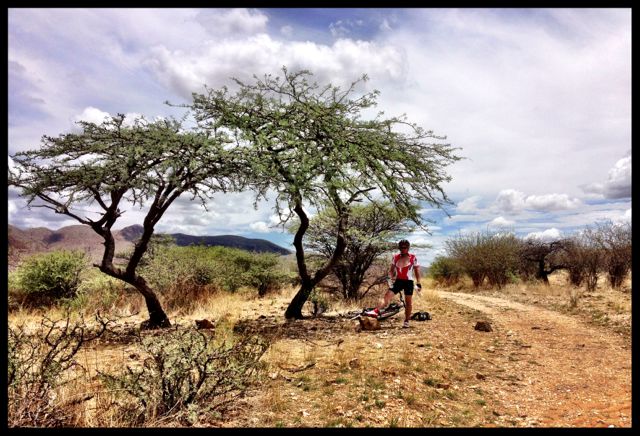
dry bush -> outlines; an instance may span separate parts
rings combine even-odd
[[[588,229],[588,237],[592,240],[594,244],[604,252],[602,261],[604,270],[607,274],[608,280],[612,288],[617,289],[621,287],[631,268],[632,252],[632,236],[630,223],[618,224],[610,222],[597,223],[593,229]]]
[[[162,422],[176,421],[183,425],[190,426],[216,418],[258,381],[264,366],[260,360],[270,345],[264,337],[253,335],[242,336],[232,343],[225,341],[218,343],[215,337],[207,332],[191,329],[170,331],[158,336],[152,335],[140,340],[140,346],[143,357],[143,366],[127,366],[120,374],[99,373],[105,385],[116,395],[120,409],[117,420],[130,426],[156,426]]]
[[[437,256],[431,264],[429,270],[429,274],[434,281],[439,285],[449,287],[458,284],[464,272],[462,267],[455,258],[441,256]]]
[[[519,257],[518,271],[520,278],[526,280],[532,278],[542,280],[545,284],[549,284],[548,276],[554,272],[566,268],[563,257],[566,241],[562,240],[548,241],[543,241],[532,237],[520,242],[518,253]]]
[[[563,261],[567,266],[569,280],[571,285],[578,287],[584,284],[590,293],[596,289],[598,278],[598,273],[602,268],[604,258],[603,253],[593,242],[588,233],[582,233],[569,238],[566,242],[563,257]]]
[[[513,279],[513,274],[517,271],[519,263],[518,253],[520,244],[517,238],[512,234],[484,232],[478,232],[466,235],[462,235],[446,241],[447,250],[450,257],[455,259],[458,263],[471,278],[475,288],[480,287],[486,277],[489,286],[495,286],[499,289]]]
[[[76,360],[77,353],[86,343],[100,337],[112,321],[96,316],[97,328],[88,327],[82,318],[76,322],[71,322],[71,314],[67,311],[64,319],[54,320],[44,316],[35,331],[30,331],[23,325],[13,327],[9,324],[8,346],[8,427],[56,427],[68,425],[73,416],[71,403],[62,404],[56,401],[58,391],[64,386],[82,376],[84,369]]]

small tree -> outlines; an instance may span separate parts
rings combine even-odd
[[[455,260],[472,280],[474,287],[479,288],[487,275],[487,271],[484,261],[485,254],[484,250],[486,236],[478,232],[470,234],[460,234],[456,237],[446,240],[445,244],[447,248],[448,256]]]
[[[571,284],[577,287],[585,284],[588,291],[594,291],[597,285],[598,273],[602,268],[603,262],[603,251],[597,247],[591,237],[592,229],[588,228],[584,231],[571,237],[566,240],[563,258],[563,262],[567,265],[567,269],[569,273],[569,280]]]
[[[382,119],[382,113],[370,120],[361,119],[362,112],[375,106],[378,90],[352,99],[356,84],[367,79],[364,75],[345,90],[332,85],[320,86],[307,80],[311,73],[307,71],[289,72],[283,67],[284,77],[265,76],[263,80],[255,77],[255,84],[246,84],[236,79],[239,89],[235,95],[230,95],[227,89],[209,90],[206,95],[194,94],[193,109],[203,128],[214,130],[218,128],[228,128],[252,156],[252,173],[259,198],[271,190],[276,192],[276,209],[284,224],[295,215],[301,221],[293,240],[301,286],[284,313],[286,318],[302,318],[301,310],[314,287],[332,271],[346,249],[350,206],[353,202],[366,198],[377,204],[376,199],[386,198],[400,214],[420,225],[425,223],[412,205],[416,202],[423,201],[440,208],[449,201],[441,185],[451,179],[444,171],[446,166],[460,159],[449,144],[428,142],[445,139],[406,121],[404,117]],[[319,210],[327,203],[335,212],[335,246],[332,257],[313,273],[309,270],[306,260],[303,239],[310,225],[307,209],[312,206]],[[373,190],[380,194],[374,198]]]
[[[631,223],[617,224],[607,220],[606,222],[596,223],[595,227],[590,234],[592,240],[604,253],[603,266],[607,274],[608,280],[612,288],[616,289],[621,287],[631,268],[632,252],[632,244]]]
[[[444,256],[436,256],[432,262],[429,269],[429,275],[439,284],[443,286],[451,286],[458,283],[464,271],[456,259]]]
[[[29,207],[43,207],[68,216],[90,227],[104,239],[104,251],[101,263],[96,265],[102,272],[132,285],[143,295],[149,314],[148,327],[169,327],[170,323],[155,293],[144,278],[137,273],[137,269],[147,248],[155,226],[173,202],[185,191],[201,200],[203,206],[213,191],[225,191],[230,184],[232,174],[243,173],[236,168],[232,168],[231,157],[224,149],[224,137],[208,133],[195,133],[183,131],[180,122],[173,120],[148,122],[141,118],[129,125],[125,124],[125,115],[116,115],[99,125],[82,121],[78,123],[82,132],[63,134],[57,137],[43,136],[41,148],[13,155],[17,170],[9,172],[8,185],[21,188],[21,195],[27,198]],[[143,223],[143,232],[124,268],[114,266],[115,245],[112,228],[124,212],[122,208],[128,201],[132,206],[148,207]],[[98,205],[97,219],[84,216],[83,210],[92,205]]]
[[[487,277],[489,284],[500,289],[508,283],[512,275],[517,271],[518,263],[518,252],[520,245],[519,241],[515,235],[510,233],[501,233],[492,235],[485,240],[486,246],[483,251],[487,254],[484,259]]]
[[[355,205],[350,208],[349,228],[345,231],[346,243],[345,252],[340,260],[336,262],[332,272],[340,282],[342,295],[345,299],[357,300],[362,297],[359,290],[372,263],[381,255],[395,248],[393,243],[400,235],[411,232],[415,227],[408,222],[408,217],[403,217],[388,203],[377,205],[371,203],[364,205]],[[333,256],[335,248],[335,241],[337,237],[335,224],[337,219],[334,209],[327,208],[311,219],[309,230],[307,234],[308,242],[304,245],[310,250],[320,253],[325,259],[329,259]]]
[[[508,282],[510,273],[514,273],[518,268],[518,255],[519,243],[515,235],[502,233],[478,232],[456,237],[445,242],[450,257],[456,260],[463,269],[471,278],[475,288],[479,287],[486,278],[490,286],[501,288]]]
[[[523,262],[533,263],[536,267],[535,278],[542,281],[549,286],[548,276],[557,270],[567,268],[560,255],[565,248],[566,243],[562,240],[547,242],[531,238],[526,240],[522,241],[520,248],[519,254]]]

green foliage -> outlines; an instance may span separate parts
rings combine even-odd
[[[260,359],[269,347],[268,341],[259,336],[244,336],[235,342],[217,344],[214,337],[205,332],[189,329],[180,331],[174,330],[160,336],[151,336],[141,339],[140,345],[144,361],[142,366],[128,367],[120,374],[101,373],[101,378],[119,397],[133,401],[132,410],[122,409],[132,418],[129,425],[136,426],[169,416],[179,419],[183,425],[194,425],[224,411],[229,404],[242,395],[258,380],[264,367]]]
[[[330,273],[334,263],[341,257],[346,245],[344,233],[348,227],[348,208],[353,202],[366,199],[374,203],[382,198],[390,202],[399,213],[420,225],[425,224],[414,204],[421,201],[439,208],[450,202],[442,187],[450,178],[444,168],[460,159],[450,145],[442,142],[446,139],[407,121],[405,116],[384,118],[382,112],[367,120],[361,116],[376,106],[378,90],[355,96],[359,85],[367,80],[366,74],[345,89],[330,84],[322,85],[310,81],[312,73],[305,70],[290,72],[283,66],[283,77],[265,76],[248,85],[236,79],[238,91],[231,95],[226,87],[219,90],[207,89],[206,94],[193,94],[192,110],[201,126],[207,129],[229,131],[243,147],[249,165],[248,182],[258,190],[257,200],[271,192],[275,192],[275,208],[284,223],[297,214],[301,224],[294,238],[301,288],[285,312],[286,318],[300,318],[302,308],[314,286]],[[320,210],[329,205],[337,214],[337,236],[335,254],[311,276],[307,268],[302,241],[308,226],[307,204]]]
[[[330,302],[327,294],[316,288],[310,294],[308,301],[312,304],[313,308],[312,312],[313,316],[317,316],[327,311],[330,307]]]
[[[242,287],[249,287],[257,289],[260,295],[280,287],[290,279],[290,275],[282,270],[280,263],[280,255],[269,253],[256,253],[234,248],[222,247],[191,246],[187,247],[169,246],[157,251],[153,258],[149,259],[141,271],[158,291],[164,294],[179,292],[183,294],[188,294],[202,288],[210,287],[234,293]]]
[[[450,180],[443,168],[459,159],[450,145],[440,142],[446,139],[407,121],[404,116],[387,118],[380,111],[373,119],[362,119],[362,112],[375,108],[379,90],[355,96],[359,85],[368,80],[365,74],[345,89],[330,84],[322,85],[310,81],[312,73],[305,70],[290,72],[283,68],[283,78],[265,75],[263,80],[254,75],[255,83],[247,84],[236,80],[240,90],[231,95],[227,89],[208,90],[207,94],[194,94],[192,108],[198,120],[208,128],[223,127],[231,130],[247,145],[255,184],[263,190],[271,188],[277,193],[276,208],[283,215],[303,199],[319,207],[328,199],[340,213],[342,193],[346,200],[364,196],[373,201],[370,191],[377,187],[400,213],[419,223],[423,221],[412,205],[416,200],[438,206],[449,201],[440,185]]]
[[[224,149],[230,142],[223,131],[195,131],[184,128],[181,122],[173,119],[161,119],[150,123],[142,117],[131,120],[119,114],[108,118],[99,124],[82,121],[78,122],[79,132],[61,134],[56,137],[44,135],[40,147],[12,155],[15,166],[9,169],[8,185],[17,187],[29,206],[36,201],[41,206],[67,216],[89,226],[104,239],[104,257],[100,266],[101,271],[135,286],[144,297],[150,317],[150,325],[167,327],[170,323],[155,294],[136,273],[156,225],[172,203],[183,193],[188,193],[203,204],[217,191],[224,191],[243,184],[238,180],[244,174],[241,155]],[[115,245],[111,229],[123,213],[126,205],[147,207],[141,239],[136,245],[124,268],[114,267]],[[95,206],[99,215],[92,220],[84,215],[87,204]]]
[[[360,288],[364,281],[368,272],[373,273],[370,269],[375,260],[396,247],[395,242],[403,235],[409,233],[416,227],[409,223],[410,217],[402,215],[399,211],[395,210],[389,202],[383,202],[378,204],[372,203],[361,205],[352,205],[349,209],[349,225],[345,232],[346,246],[343,256],[335,263],[332,273],[339,280],[342,296],[346,299],[359,300],[362,296]],[[325,262],[334,255],[337,237],[337,213],[331,208],[325,208],[311,219],[305,246],[308,250],[320,254]],[[381,277],[369,277],[370,281],[374,282]],[[296,223],[292,228],[298,227]]]
[[[451,286],[457,284],[464,273],[464,270],[457,260],[451,257],[437,256],[432,262],[429,269],[429,273],[436,283],[445,286]]]
[[[28,304],[39,305],[45,305],[58,302],[62,299],[70,299],[76,296],[80,282],[80,275],[87,263],[84,253],[80,251],[56,251],[48,253],[38,254],[26,259],[12,275],[9,290],[10,294]]]

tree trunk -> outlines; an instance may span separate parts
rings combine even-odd
[[[290,303],[285,312],[285,319],[303,319],[302,310],[303,305],[304,305],[313,289],[314,284],[310,283],[303,283],[301,287]]]
[[[545,285],[549,285],[548,275],[544,268],[544,260],[540,260],[538,263],[538,271],[536,275],[538,279],[543,281]]]
[[[167,328],[172,326],[169,319],[164,311],[160,302],[153,290],[147,284],[143,277],[137,276],[132,277],[113,267],[113,265],[97,265],[101,272],[123,281],[135,287],[144,297],[149,315],[149,319],[142,323],[142,328],[147,329]]]
[[[168,317],[164,311],[155,293],[143,282],[142,286],[136,284],[136,289],[144,296],[150,318],[141,325],[145,329],[150,329],[165,328],[172,327]]]

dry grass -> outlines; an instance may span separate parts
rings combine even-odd
[[[217,335],[234,335],[234,326],[249,320],[253,326],[269,326],[279,335],[263,358],[268,368],[263,382],[224,419],[210,421],[209,426],[234,427],[517,427],[532,423],[507,411],[507,401],[499,389],[489,389],[491,374],[503,384],[518,383],[488,363],[496,349],[511,359],[517,359],[518,348],[508,349],[508,339],[503,333],[485,334],[471,329],[479,313],[443,300],[433,284],[427,281],[423,291],[414,295],[414,311],[425,310],[433,315],[433,321],[412,323],[412,329],[401,329],[402,315],[383,321],[383,330],[371,332],[357,332],[358,322],[336,316],[358,310],[375,302],[381,295],[373,295],[365,302],[350,305],[336,300],[321,318],[286,322],[282,315],[298,288],[287,288],[259,299],[252,290],[242,290],[234,294],[212,293],[188,313],[178,310],[168,313],[172,323],[181,326],[193,325],[194,320],[205,318],[216,322]],[[135,348],[131,344],[111,343],[85,349],[79,354],[80,362],[88,371],[85,376],[58,392],[58,401],[73,405],[73,425],[83,427],[120,427],[125,425],[121,415],[113,412],[124,405],[114,403],[114,396],[99,384],[95,376],[98,370],[109,372],[136,363]],[[572,308],[568,286],[561,275],[553,275],[550,286],[526,283],[509,285],[501,290],[480,290],[475,293],[504,297],[524,303],[544,307],[617,329],[630,325],[630,292],[614,291],[601,286],[592,294],[581,293]],[[37,322],[40,315],[20,310],[10,315],[11,324]],[[132,324],[145,319],[144,311],[136,313],[127,309],[122,312]],[[154,422],[147,425],[175,427],[173,422]],[[463,283],[458,290],[471,291],[469,284]],[[607,319],[594,315],[607,310]],[[310,304],[302,313],[311,314]]]
[[[607,327],[618,333],[630,338],[631,332],[631,276],[626,279],[621,289],[617,290],[610,287],[604,276],[599,277],[598,284],[594,292],[588,292],[583,288],[577,288],[568,284],[567,274],[563,271],[558,271],[549,277],[549,286],[539,282],[522,282],[514,284],[510,284],[499,290],[483,288],[473,291],[470,279],[450,288],[440,288],[440,290],[470,292],[477,294],[505,298],[526,304],[530,304],[564,313],[573,315],[590,324]]]

